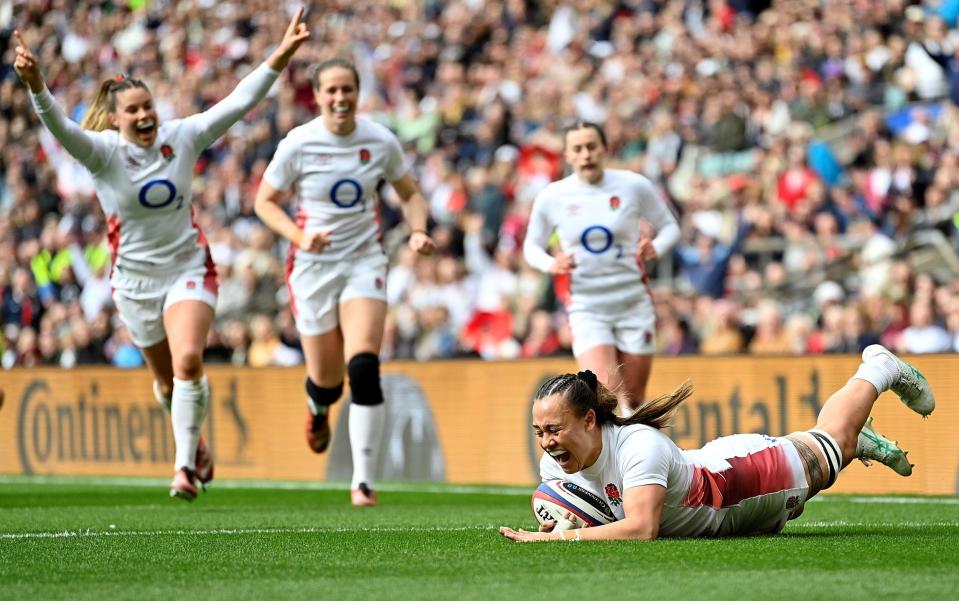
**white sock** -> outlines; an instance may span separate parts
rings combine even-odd
[[[159,384],[155,379],[153,382],[153,391],[155,395],[156,400],[169,412],[171,411],[172,398],[168,396],[163,395],[160,389]]]
[[[185,467],[194,470],[197,442],[200,434],[201,426],[206,414],[207,400],[209,393],[208,385],[205,376],[196,380],[182,380],[174,378],[172,401],[172,422],[176,453],[174,468],[179,469]]]
[[[873,385],[876,389],[878,394],[881,394],[890,388],[891,386],[899,376],[898,366],[893,359],[884,354],[879,354],[862,363],[855,374],[851,379],[859,379],[867,381]]]
[[[353,463],[353,476],[350,488],[357,488],[359,484],[365,482],[369,488],[374,489],[374,473],[382,442],[382,438],[385,419],[385,405],[381,403],[373,406],[351,404],[349,410],[349,432]]]

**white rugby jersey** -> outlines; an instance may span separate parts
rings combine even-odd
[[[323,123],[322,116],[295,128],[280,143],[272,160],[264,173],[264,180],[276,190],[288,190],[293,186],[297,197],[296,224],[307,231],[331,231],[330,245],[317,254],[293,248],[297,260],[338,262],[357,252],[364,252],[372,245],[378,245],[379,234],[374,192],[380,180],[395,182],[406,173],[401,145],[395,135],[386,127],[363,118],[356,118],[356,127],[349,135],[340,136],[329,131]]]
[[[127,140],[116,130],[88,131],[66,117],[47,88],[37,95],[31,94],[35,110],[43,122],[69,153],[88,169],[93,176],[97,195],[108,222],[108,239],[114,259],[115,275],[139,277],[167,274],[210,261],[205,236],[193,219],[191,202],[193,173],[198,155],[217,139],[264,97],[279,74],[264,63],[244,78],[228,96],[206,111],[186,118],[161,122],[154,145],[145,148]]]
[[[604,425],[602,429],[603,450],[595,464],[575,474],[566,474],[549,454],[543,454],[540,464],[541,479],[568,479],[605,499],[619,520],[625,518],[621,496],[626,489],[646,485],[658,485],[667,488],[659,533],[659,537],[686,537],[752,534],[777,531],[785,521],[785,515],[806,500],[807,485],[802,464],[788,440],[756,434],[737,435],[720,438],[697,450],[683,451],[667,436],[654,428],[643,425],[620,426]]]
[[[524,245],[525,260],[535,268],[547,273],[555,259],[546,251],[550,237],[556,231],[563,252],[573,252],[576,265],[571,274],[570,287],[572,298],[570,309],[574,310],[586,306],[592,309],[636,302],[648,292],[643,284],[644,275],[636,257],[640,233],[640,218],[645,219],[656,228],[657,234],[652,243],[660,257],[678,241],[679,231],[677,223],[652,183],[642,175],[627,170],[605,169],[602,181],[595,185],[584,181],[574,174],[550,184],[539,193],[534,202]]]

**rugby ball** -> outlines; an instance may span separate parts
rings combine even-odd
[[[611,523],[617,519],[607,503],[602,498],[590,491],[572,482],[558,479],[542,482],[535,491],[532,497],[532,511],[540,524],[553,520],[556,521],[555,530],[564,530],[595,526]]]

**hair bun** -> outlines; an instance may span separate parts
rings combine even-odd
[[[577,373],[577,378],[585,383],[591,390],[595,392],[597,388],[598,380],[597,376],[591,371],[587,369],[588,370],[581,371]]]

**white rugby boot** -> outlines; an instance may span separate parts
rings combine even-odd
[[[862,362],[884,355],[894,362],[898,371],[898,375],[889,388],[896,394],[905,405],[915,412],[925,417],[933,412],[936,402],[932,390],[924,376],[915,368],[881,345],[875,344],[867,347],[862,354]]]
[[[907,458],[908,452],[901,449],[896,441],[890,440],[879,433],[872,427],[873,417],[870,415],[858,436],[856,456],[864,465],[869,466],[871,461],[876,461],[885,465],[902,476],[911,476],[913,466]]]

